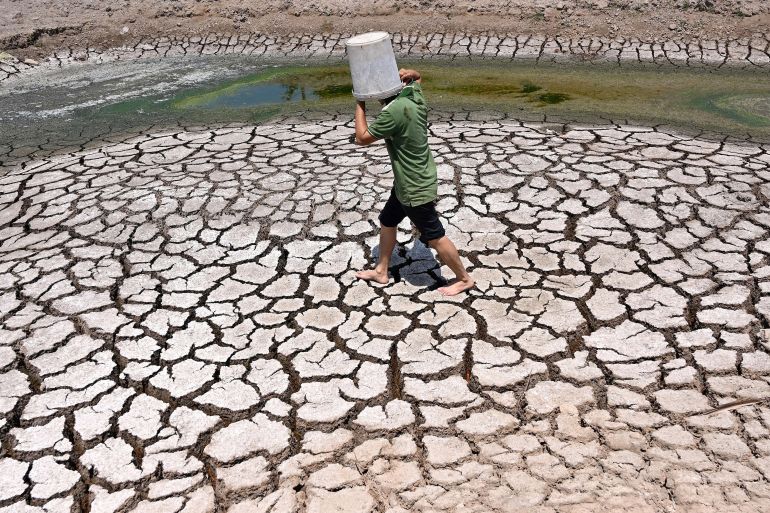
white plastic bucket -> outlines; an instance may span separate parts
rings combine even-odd
[[[346,48],[353,85],[353,94],[357,100],[385,99],[397,94],[404,87],[400,79],[390,36],[387,32],[370,32],[354,36],[346,41]]]

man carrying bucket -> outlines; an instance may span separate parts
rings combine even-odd
[[[452,296],[474,287],[474,282],[463,265],[452,241],[447,237],[435,207],[437,196],[437,169],[428,145],[427,124],[427,108],[421,91],[421,76],[417,71],[400,69],[399,76],[405,86],[398,94],[380,102],[384,107],[371,126],[367,126],[365,101],[358,101],[355,113],[355,140],[358,145],[368,145],[384,138],[394,171],[394,186],[379,218],[381,225],[379,244],[379,259],[374,269],[356,273],[357,278],[384,284],[388,282],[388,270],[392,253],[397,241],[397,226],[407,216],[420,232],[420,240],[438,253],[440,260],[454,272],[456,279],[452,284],[438,289],[443,295]]]

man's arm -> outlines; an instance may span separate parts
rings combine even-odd
[[[358,101],[356,106],[355,115],[355,143],[363,146],[371,144],[377,140],[369,132],[366,117],[365,102],[361,101]]]

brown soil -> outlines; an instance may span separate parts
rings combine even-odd
[[[395,32],[479,32],[484,31],[548,35],[694,39],[698,38],[723,39],[748,36],[758,32],[765,32],[770,24],[770,2],[763,0],[447,0],[440,1],[412,0],[398,2],[379,0],[317,0],[306,2],[294,0],[77,0],[53,2],[49,0],[0,0],[0,48],[22,57],[41,58],[62,47],[81,47],[109,48],[145,38],[217,33],[291,33],[351,33],[379,29]]]

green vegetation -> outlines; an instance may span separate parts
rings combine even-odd
[[[400,66],[417,68],[423,73],[423,86],[430,105],[442,111],[475,110],[511,112],[524,116],[534,113],[538,118],[545,114],[579,122],[603,119],[653,124],[662,123],[684,127],[770,137],[770,82],[761,74],[737,70],[701,71],[570,64],[562,65],[486,61],[482,63],[400,62]],[[149,98],[125,102],[101,109],[106,113],[155,113],[183,121],[256,121],[272,115],[303,111],[351,110],[354,102],[348,68],[345,64],[336,66],[274,66],[238,79],[188,90],[162,102]]]
[[[546,104],[557,104],[565,101],[569,99],[569,97],[567,94],[561,93],[548,92],[543,94],[538,95],[537,98],[542,102]]]
[[[521,92],[526,94],[538,91],[542,89],[541,87],[534,84],[528,81],[524,81],[521,88]]]

